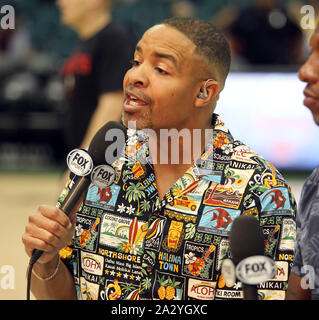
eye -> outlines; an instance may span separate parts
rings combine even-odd
[[[168,72],[163,69],[159,67],[154,68],[161,74],[165,75],[170,74]]]
[[[132,67],[137,66],[141,63],[140,62],[134,59],[130,61],[130,62],[132,66]]]

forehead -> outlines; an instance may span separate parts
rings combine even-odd
[[[139,42],[137,46],[143,49],[149,49],[153,50],[158,49],[162,49],[170,52],[176,55],[176,57],[180,59],[184,59],[188,54],[190,57],[193,55],[196,48],[195,44],[181,32],[174,28],[166,25],[160,24],[162,25],[157,25],[147,30]]]

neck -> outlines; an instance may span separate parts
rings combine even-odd
[[[196,130],[182,130],[172,135],[172,137],[167,135],[167,130],[162,130],[156,134],[149,136],[149,148],[153,163],[153,167],[156,179],[156,182],[159,198],[162,199],[164,195],[172,186],[191,166],[199,157],[205,149],[206,142],[208,142],[208,136],[212,136],[213,130],[206,130],[211,128]],[[206,140],[205,137],[205,132],[206,134]]]
[[[99,15],[87,15],[87,19],[85,21],[81,21],[77,27],[75,28],[80,38],[84,40],[89,38],[93,36],[101,30],[107,25],[111,22],[111,17],[110,13],[106,11],[102,11]]]
[[[150,152],[154,165],[158,167],[164,167],[168,170],[176,170],[176,168],[186,168],[191,166],[201,155],[205,149],[205,147],[212,137],[213,132],[213,128],[210,126],[204,129],[184,129],[180,130],[174,129],[166,130],[168,129],[160,129],[154,134],[149,136],[149,144]]]

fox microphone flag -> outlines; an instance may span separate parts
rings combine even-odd
[[[74,183],[66,196],[58,207],[67,215],[70,215],[73,210],[88,188],[91,182],[91,177],[100,176],[99,182],[110,185],[114,182],[114,176],[111,165],[118,158],[121,156],[121,152],[125,144],[126,130],[127,130],[121,123],[112,121],[107,123],[97,131],[91,142],[87,151],[80,149],[72,150],[67,157],[67,163],[70,170],[75,176]],[[29,298],[30,283],[32,267],[36,261],[40,258],[43,253],[43,250],[34,249],[29,262],[29,271],[28,280],[27,297]],[[108,151],[110,148],[113,152]]]

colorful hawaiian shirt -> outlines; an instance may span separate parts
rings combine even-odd
[[[213,115],[213,136],[199,159],[181,176],[160,201],[156,185],[156,180],[150,158],[147,137],[142,131],[129,130],[125,154],[112,165],[118,174],[115,183],[108,188],[102,189],[91,183],[82,205],[77,215],[75,232],[71,245],[61,250],[61,257],[73,273],[78,299],[100,299],[104,300],[133,299],[187,300],[238,299],[244,298],[240,281],[228,286],[221,272],[221,266],[224,259],[231,258],[229,235],[233,220],[240,215],[253,215],[258,219],[265,238],[265,254],[275,260],[276,274],[274,278],[258,286],[259,299],[284,299],[289,274],[294,254],[296,204],[290,190],[282,176],[275,167],[238,140],[234,139],[218,115]]]

